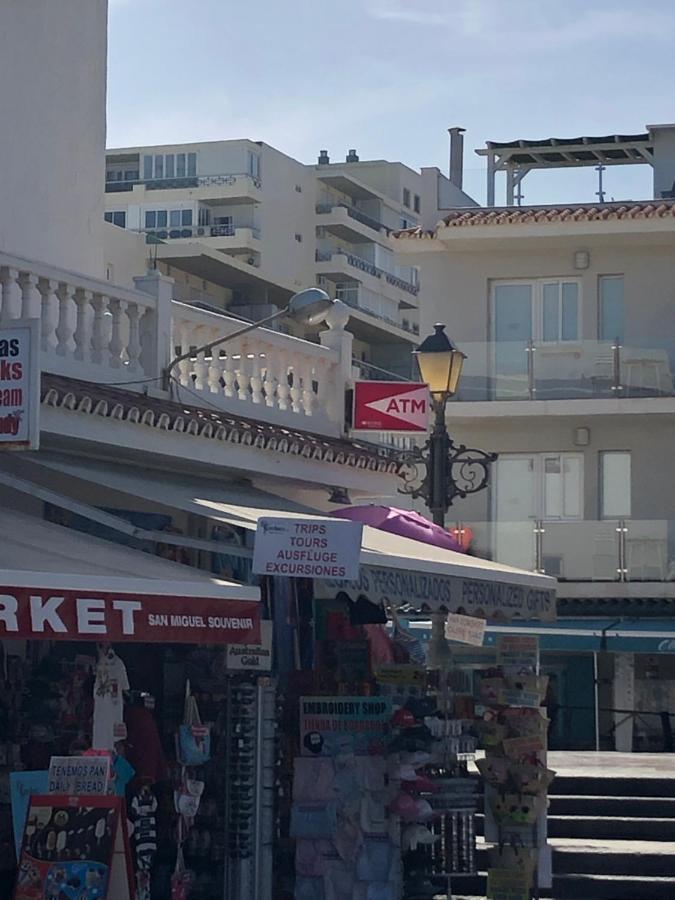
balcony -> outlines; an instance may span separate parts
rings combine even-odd
[[[261,179],[248,173],[222,173],[224,174],[185,176],[181,177],[106,181],[105,186],[106,193],[129,192],[141,187],[148,191],[190,190],[195,199],[216,197],[226,200],[230,198],[254,201],[259,200],[259,193],[262,187]]]
[[[316,205],[316,214],[321,217],[318,224],[344,240],[356,242],[372,240],[380,237],[389,235],[390,229],[376,219],[368,215],[356,207],[345,203],[337,202],[333,203],[320,203]]]
[[[332,275],[340,275],[346,272],[354,277],[356,272],[362,272],[372,277],[383,281],[415,299],[420,291],[418,286],[378,267],[370,261],[366,260],[347,250],[339,248],[337,249],[317,250],[315,256],[316,262],[321,264],[320,269],[321,274]],[[412,301],[408,300],[408,306]]]
[[[172,358],[241,328],[241,320],[171,300],[173,282],[155,272],[136,279],[137,291],[0,253],[0,321],[6,325],[19,318],[40,319],[40,359],[43,372],[103,385],[129,386],[130,391],[151,390],[154,396],[166,395],[163,375]],[[330,347],[343,345],[342,328],[329,322],[319,345],[262,328],[224,345],[217,355],[194,354],[182,361],[172,374],[186,392],[178,394],[184,403],[222,411],[254,420],[336,436],[343,434],[345,373],[351,368],[348,360],[344,365],[339,352]]]
[[[548,521],[536,519],[512,522],[457,522],[450,528],[467,541],[471,537],[471,550],[478,555],[506,564],[546,573],[564,582],[675,582],[675,519],[644,520],[638,519]]]
[[[173,228],[162,228],[144,229],[147,243],[152,244],[170,241],[198,241],[219,250],[235,252],[251,250],[260,252],[260,230],[248,224],[217,224],[215,225],[184,226]]]
[[[466,355],[458,401],[531,401],[613,399],[675,396],[672,372],[675,350],[672,335],[668,332],[662,339],[614,341],[573,341],[553,342],[517,341],[470,343],[460,343]]]

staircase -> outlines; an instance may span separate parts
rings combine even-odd
[[[561,772],[551,786],[549,816],[549,836],[553,851],[553,891],[542,891],[542,896],[565,900],[675,900],[675,756],[665,754],[657,758],[659,764],[651,767],[640,762],[642,755],[627,756],[607,753],[602,774],[580,767],[579,774],[573,774],[574,766],[550,764]],[[481,847],[479,838],[478,865],[480,874],[474,878],[458,878],[453,887],[453,899],[465,900],[486,896],[486,851]],[[477,829],[481,834],[482,816],[478,816]],[[636,766],[623,765],[628,760]]]

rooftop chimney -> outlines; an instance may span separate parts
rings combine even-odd
[[[346,157],[346,162],[349,163],[355,162],[359,162],[359,157],[356,153],[356,149],[350,149]]]
[[[318,165],[328,165],[330,162],[329,156],[327,150],[321,150],[318,159]]]
[[[450,154],[449,177],[450,182],[458,188],[462,190],[463,180],[463,149],[464,139],[463,134],[465,129],[458,127],[453,127],[448,129],[450,136]]]

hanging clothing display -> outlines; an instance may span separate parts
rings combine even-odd
[[[123,692],[130,689],[125,665],[111,647],[101,649],[96,670],[94,689],[94,702],[92,748],[111,750],[123,734],[116,734],[116,727],[123,722],[124,703]]]

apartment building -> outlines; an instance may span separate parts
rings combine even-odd
[[[223,308],[249,319],[257,319],[283,306],[297,288],[316,282],[350,307],[355,356],[367,374],[380,368],[409,375],[411,351],[417,342],[419,281],[416,267],[395,258],[390,234],[395,230],[417,226],[422,220],[422,175],[399,162],[361,161],[353,149],[343,162],[332,162],[324,149],[315,165],[305,165],[262,142],[232,140],[215,142],[108,150],[106,162],[106,220],[113,225],[144,236],[146,259],[176,281],[176,299]],[[128,254],[115,250],[121,236],[108,229],[111,264],[116,278],[123,277]],[[316,332],[305,328],[300,334],[288,323],[290,334],[316,340]]]
[[[478,554],[558,577],[558,616],[584,619],[567,647],[593,646],[600,652],[601,708],[675,711],[675,660],[662,650],[675,647],[668,637],[675,598],[675,389],[675,205],[672,190],[675,179],[675,126],[652,126],[639,135],[490,143],[478,153],[488,157],[488,197],[494,199],[496,172],[506,172],[506,207],[439,209],[428,226],[398,236],[398,247],[421,270],[420,331],[426,335],[439,320],[466,356],[459,394],[447,411],[451,434],[462,443],[500,453],[488,490],[462,502],[450,524],[466,533]],[[653,197],[640,201],[527,207],[514,205],[518,185],[532,168],[650,164],[654,173]],[[558,666],[557,676],[577,698],[570,705],[593,707],[593,658],[590,654]],[[661,725],[655,715],[637,722],[627,715],[614,730],[618,746],[656,746]],[[593,715],[570,711],[561,727],[593,746]],[[602,641],[603,629],[621,621],[652,630],[650,640],[637,637]],[[600,718],[601,732],[612,731],[612,721]],[[613,647],[635,652],[604,654]]]

